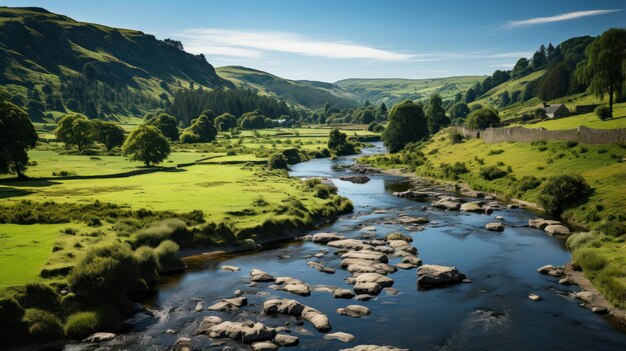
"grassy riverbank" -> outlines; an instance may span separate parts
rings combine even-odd
[[[429,142],[411,147],[400,153],[362,158],[360,161],[384,168],[405,168],[419,176],[437,178],[464,184],[474,189],[494,192],[504,198],[517,198],[537,204],[539,195],[549,177],[565,174],[581,174],[594,191],[588,199],[567,209],[562,216],[569,224],[592,232],[583,236],[575,235],[570,241],[573,252],[573,260],[583,268],[586,274],[611,302],[622,307],[626,306],[626,238],[624,231],[626,220],[626,164],[623,160],[626,154],[625,145],[580,145],[569,142],[503,143],[487,144],[481,140],[471,140],[453,144],[447,132],[440,132]]]

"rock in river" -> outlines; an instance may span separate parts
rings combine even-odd
[[[248,344],[256,342],[272,340],[276,334],[276,330],[265,327],[262,323],[244,322],[236,322],[226,321],[209,328],[209,337],[214,338],[229,338],[239,342]]]
[[[325,244],[332,241],[340,240],[344,239],[344,237],[336,234],[337,233],[318,233],[313,235],[311,240],[316,243]]]
[[[503,224],[499,222],[490,222],[485,225],[485,229],[486,229],[490,231],[500,231],[498,232],[504,231],[505,228]]]
[[[344,315],[356,318],[358,318],[371,314],[370,309],[364,306],[356,305],[349,305],[344,308],[338,308],[337,311],[340,315]]]
[[[271,275],[265,272],[258,269],[253,269],[250,273],[250,280],[253,282],[270,282],[274,281],[274,277]]]
[[[173,346],[171,350],[174,351],[191,351],[192,349],[192,344],[191,339],[187,338],[179,338]]]
[[[235,272],[240,271],[240,268],[238,267],[227,265],[223,265],[219,268],[221,268],[221,270],[231,272]]]
[[[354,335],[342,332],[336,332],[334,333],[326,334],[323,339],[330,340],[338,340],[344,342],[350,342],[354,340],[355,339]]]
[[[566,227],[562,225],[558,224],[550,224],[552,225],[547,225],[544,229],[548,234],[560,236],[567,236],[571,235],[571,231]]]
[[[456,267],[452,267],[436,265],[423,265],[417,269],[418,284],[421,286],[430,286],[447,284],[460,282],[467,277],[462,273],[460,273]]]
[[[109,341],[113,339],[116,335],[117,334],[105,332],[97,332],[82,340],[83,343],[96,343]]]
[[[531,219],[528,221],[528,225],[535,228],[542,229],[549,225],[559,225],[562,223],[561,222],[554,220],[548,220],[541,218],[534,218],[536,219]]]
[[[370,178],[366,176],[340,176],[339,179],[344,181],[348,181],[357,184],[362,184],[366,183],[370,181]]]
[[[299,337],[285,334],[277,334],[274,339],[273,341],[277,344],[282,346],[286,346],[286,347],[298,345],[299,341]]]
[[[278,345],[268,341],[264,341],[262,342],[256,342],[251,345],[251,349],[254,351],[269,351],[278,350]]]
[[[299,316],[313,324],[313,325],[318,331],[323,332],[329,331],[331,327],[327,316],[315,309],[301,304],[295,300],[285,299],[272,299],[264,302],[263,307],[266,314],[287,314],[295,316]]]
[[[359,345],[354,347],[346,349],[342,349],[339,351],[410,351],[412,350],[406,349],[402,349],[390,346],[367,345],[366,345]]]

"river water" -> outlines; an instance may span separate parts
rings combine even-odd
[[[248,288],[250,269],[257,268],[277,276],[292,276],[313,286],[325,284],[351,289],[344,279],[351,274],[339,268],[340,257],[331,253],[315,260],[337,269],[336,274],[322,273],[308,266],[309,256],[327,247],[306,241],[278,244],[267,250],[241,254],[233,254],[207,260],[195,259],[186,273],[165,279],[150,307],[158,311],[157,320],[98,347],[105,349],[154,350],[169,349],[179,337],[190,337],[204,316],[217,315],[226,320],[249,319],[275,328],[290,321],[292,334],[300,337],[300,344],[293,350],[337,350],[363,344],[386,345],[421,350],[626,350],[626,334],[622,328],[580,306],[571,295],[580,288],[560,285],[555,278],[538,274],[535,269],[546,264],[563,265],[571,259],[563,241],[547,235],[541,230],[526,227],[527,221],[536,215],[524,209],[503,209],[490,215],[444,211],[432,208],[428,204],[392,197],[391,192],[408,188],[406,179],[387,175],[373,175],[367,184],[354,184],[337,179],[349,171],[336,169],[336,165],[353,163],[354,156],[336,160],[316,159],[292,166],[291,177],[317,176],[332,179],[342,195],[351,199],[355,208],[354,213],[343,216],[330,226],[310,233],[332,231],[348,237],[362,237],[364,226],[375,226],[377,238],[395,231],[410,235],[423,263],[456,266],[472,280],[472,284],[461,284],[428,290],[417,289],[415,268],[391,274],[397,294],[382,293],[371,301],[336,299],[329,293],[312,291],[311,296],[303,297],[268,288],[268,282]],[[349,343],[327,340],[308,323],[296,327],[293,317],[260,315],[263,301],[274,297],[295,299],[324,313],[329,317],[333,331],[353,334],[357,338]],[[207,311],[206,307],[223,298],[231,297],[238,288],[245,292],[249,305],[232,314]],[[400,214],[428,217],[431,222],[420,231],[407,231],[401,224],[389,224]],[[195,335],[192,339],[195,348],[211,350],[247,348],[230,341],[223,342]],[[334,310],[350,304],[360,304],[369,307],[372,314],[358,319],[339,315]],[[494,220],[496,215],[503,216],[506,229],[502,233],[486,231],[483,225]],[[241,267],[240,272],[225,272],[218,268],[223,264]],[[375,147],[364,150],[365,154],[385,152],[378,142]],[[205,310],[195,313],[196,300],[204,300]],[[527,297],[531,292],[540,295],[543,301],[534,302]],[[84,349],[84,346],[68,345],[66,349]],[[375,210],[386,210],[386,213],[373,214]],[[172,328],[176,334],[163,333]],[[426,213],[420,209],[428,205]]]

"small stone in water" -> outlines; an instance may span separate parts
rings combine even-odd
[[[541,299],[541,297],[539,295],[535,294],[531,294],[527,297],[530,299],[534,301],[540,301]]]

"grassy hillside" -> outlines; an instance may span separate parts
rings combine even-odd
[[[340,80],[334,84],[356,95],[363,101],[368,100],[372,103],[377,105],[383,103],[390,106],[397,102],[407,99],[417,100],[422,99],[426,99],[434,93],[439,93],[444,100],[453,98],[459,92],[463,93],[477,82],[484,80],[485,76],[461,76],[455,77],[424,79],[352,79]]]
[[[350,107],[358,105],[358,97],[330,83],[310,81],[295,81],[282,78],[269,73],[241,66],[224,66],[216,69],[218,75],[232,82],[238,87],[250,89],[257,91],[262,95],[271,96],[284,101],[304,107],[311,108],[318,108],[322,106],[326,103],[330,103],[341,107]]]
[[[619,103],[614,105],[613,118],[603,121],[593,112],[552,120],[547,120],[538,123],[528,124],[523,125],[528,128],[543,128],[551,130],[575,129],[581,126],[598,129],[607,129],[626,128],[626,103]],[[573,103],[565,103],[568,107],[572,107]]]
[[[217,76],[213,67],[201,55],[197,56],[184,52],[176,43],[158,40],[154,36],[135,30],[122,29],[82,22],[38,8],[12,8],[0,7],[0,84],[5,86],[17,104],[35,110],[28,104],[34,101],[42,105],[38,109],[45,112],[70,109],[89,114],[93,118],[108,114],[121,115],[138,115],[145,110],[162,107],[175,89],[188,88],[192,84],[209,88],[225,88],[233,85]],[[77,100],[77,106],[67,106],[70,99]]]

